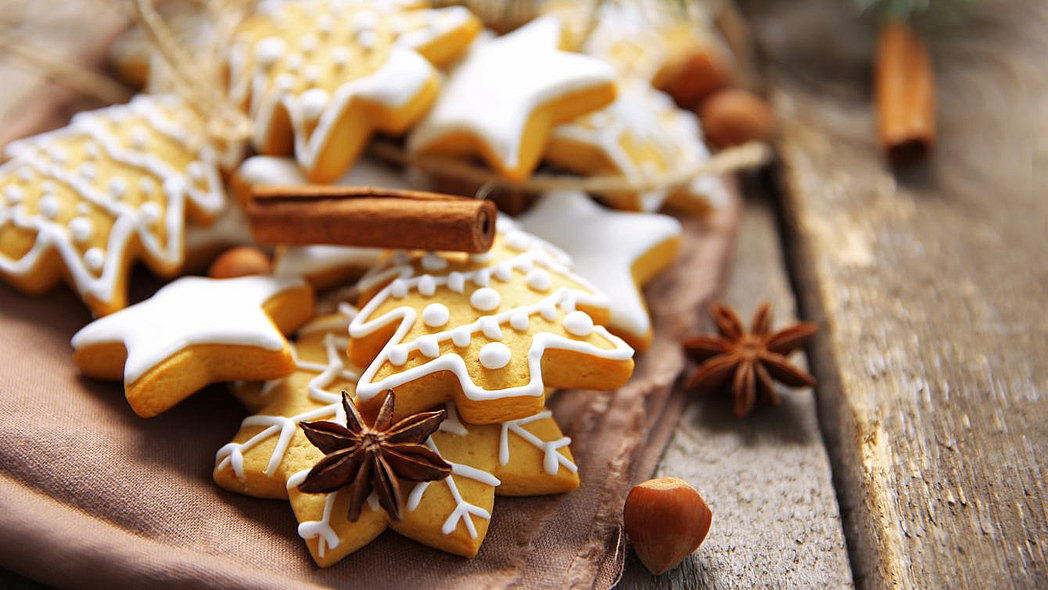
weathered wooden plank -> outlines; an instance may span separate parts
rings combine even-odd
[[[635,558],[631,558],[620,588],[752,588],[770,586],[789,588],[851,588],[851,572],[828,460],[816,419],[815,401],[810,391],[786,391],[780,408],[761,408],[748,419],[735,419],[727,398],[692,399],[655,475],[682,477],[698,489],[706,498],[714,514],[712,529],[700,550],[679,567],[657,578],[648,574]],[[768,202],[750,197],[746,202],[730,276],[723,299],[748,317],[764,299],[773,302],[777,327],[796,318],[795,302],[786,274],[775,218]]]
[[[781,144],[792,260],[806,315],[822,324],[813,362],[820,383],[820,418],[830,445],[858,585],[865,587],[931,588],[1048,587],[1048,489],[1044,481],[1048,458],[1048,307],[1048,140],[1048,6],[1041,2],[976,2],[963,29],[931,41],[940,95],[940,144],[936,156],[920,169],[892,174],[876,151],[869,94],[871,36],[845,3],[834,0],[748,3],[782,125]]]

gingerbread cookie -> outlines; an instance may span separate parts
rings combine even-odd
[[[703,142],[700,122],[693,113],[677,108],[669,96],[652,88],[646,82],[635,80],[622,83],[617,101],[605,108],[554,128],[544,158],[551,163],[574,172],[587,175],[620,174],[632,181],[639,181],[692,166],[709,158],[709,152]],[[680,210],[701,214],[724,205],[728,198],[724,185],[718,177],[703,176],[678,189],[660,189],[643,193],[631,192],[604,193],[599,196],[616,208],[635,211],[657,211],[665,203]]]
[[[339,177],[355,161],[373,131],[399,134],[420,117],[432,103],[439,88],[439,76],[433,64],[444,65],[464,50],[480,29],[479,23],[465,7],[426,9],[396,3],[319,1],[266,3],[239,27],[230,55],[230,98],[244,105],[255,122],[254,144],[260,153],[274,155],[293,154],[312,182],[327,182]]]
[[[405,535],[442,550],[469,556],[475,554],[484,538],[495,495],[535,495],[564,492],[578,487],[577,469],[569,449],[570,439],[564,436],[547,410],[521,420],[482,426],[466,424],[459,420],[454,403],[445,402],[447,417],[427,443],[452,465],[452,475],[441,481],[418,483],[405,495],[401,521],[393,521],[372,494],[355,522],[348,521],[349,490],[319,495],[300,492],[297,486],[323,454],[310,444],[299,425],[302,421],[331,420],[346,424],[340,391],[352,389],[359,372],[349,365],[345,356],[346,327],[356,310],[343,301],[335,313],[321,315],[301,328],[294,346],[297,370],[288,377],[262,384],[239,384],[241,395],[257,396],[263,405],[256,415],[246,418],[232,442],[218,451],[214,473],[215,482],[231,491],[264,498],[289,498],[301,524],[298,530],[318,564],[328,566],[367,543],[389,526]]]
[[[640,288],[673,263],[680,248],[682,230],[680,222],[667,215],[613,211],[600,206],[583,193],[571,191],[556,191],[545,194],[537,205],[519,219],[522,228],[550,241],[566,251],[572,259],[574,268],[608,296],[610,313],[608,328],[636,349],[642,351],[649,347],[653,336],[651,322]]]
[[[77,114],[66,128],[10,143],[5,154],[11,159],[0,167],[0,274],[11,284],[31,294],[46,291],[63,276],[96,315],[105,315],[126,306],[126,284],[130,268],[139,257],[155,272],[166,276],[179,272],[185,260],[183,241],[187,218],[206,224],[221,211],[226,201],[219,163],[233,156],[219,152],[209,145],[203,134],[203,123],[182,99],[172,95],[135,97],[130,103]]]
[[[366,368],[357,385],[356,396],[365,408],[375,408],[389,388],[399,392],[398,409],[411,414],[453,398],[464,420],[478,425],[526,417],[542,411],[544,387],[606,390],[621,386],[631,376],[633,349],[602,326],[608,318],[607,297],[570,269],[568,257],[547,243],[515,228],[513,221],[502,217],[492,251],[482,255],[419,253],[399,253],[367,275],[360,283],[363,306],[349,327],[351,362]]]
[[[302,280],[253,277],[220,280],[186,276],[168,284],[147,300],[93,322],[76,333],[72,340],[74,361],[85,375],[102,379],[124,380],[127,400],[137,414],[147,418],[161,413],[208,384],[227,380],[277,378],[291,373],[295,367],[293,356],[282,333],[290,333],[312,316],[313,292]]]
[[[546,15],[502,37],[478,41],[459,65],[451,73],[434,107],[410,134],[407,147],[413,152],[481,157],[503,176],[517,181],[529,176],[538,163],[552,126],[607,105],[615,96],[614,73],[610,66],[593,58],[558,50],[563,35],[560,19]]]
[[[318,289],[345,283],[350,277],[358,277],[376,264],[386,255],[386,251],[381,249],[326,245],[281,246],[276,251],[274,273],[278,276],[302,276]],[[246,159],[232,179],[232,192],[241,202],[245,202],[254,184],[294,185],[308,183],[292,159],[269,156],[257,156]],[[426,184],[422,180],[409,181],[407,172],[399,170],[370,158],[364,157],[355,163],[351,169],[332,184],[354,186],[369,186],[397,189],[426,189]]]

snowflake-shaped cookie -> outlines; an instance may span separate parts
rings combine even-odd
[[[365,277],[360,284],[365,303],[349,327],[351,361],[365,369],[356,388],[357,397],[365,407],[376,407],[387,389],[396,389],[398,415],[411,414],[453,399],[465,420],[478,425],[531,416],[542,410],[545,387],[606,390],[620,386],[631,376],[633,349],[602,326],[608,318],[607,297],[571,270],[569,257],[546,242],[517,229],[512,221],[502,217],[493,249],[484,255],[400,253]]]
[[[338,178],[358,156],[374,130],[400,134],[426,111],[435,99],[440,77],[432,64],[445,64],[465,49],[480,29],[479,21],[464,7],[425,9],[399,3],[317,0],[301,2],[267,2],[240,26],[230,53],[230,97],[243,104],[255,121],[254,144],[261,153],[276,155],[293,153],[311,181],[324,182]]]
[[[260,497],[289,498],[300,524],[298,530],[317,563],[326,567],[371,541],[388,527],[428,545],[465,556],[474,556],[484,539],[496,495],[538,495],[570,491],[578,486],[577,470],[568,446],[570,439],[564,436],[548,411],[502,424],[472,425],[459,421],[454,404],[446,403],[448,418],[426,443],[452,465],[453,474],[444,480],[415,484],[406,495],[403,520],[393,522],[372,496],[356,522],[348,521],[348,493],[306,494],[296,489],[310,468],[324,455],[309,443],[298,424],[302,421],[333,420],[345,423],[340,390],[351,391],[359,372],[346,362],[346,327],[357,310],[343,302],[336,313],[320,316],[302,328],[295,348],[297,371],[285,379],[258,384],[240,384],[237,389],[265,405],[257,414],[246,419],[232,442],[217,452],[214,478],[221,486],[232,491]]]
[[[0,274],[13,285],[33,294],[45,291],[64,276],[96,315],[105,315],[126,306],[126,285],[130,267],[139,257],[158,274],[172,275],[181,269],[185,260],[184,233],[188,218],[206,223],[221,211],[226,201],[219,165],[232,155],[215,151],[205,139],[203,123],[183,100],[173,95],[141,95],[126,104],[77,114],[68,127],[11,143],[5,153],[11,159],[0,168]]]

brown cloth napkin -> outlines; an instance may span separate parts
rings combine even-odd
[[[687,221],[684,247],[679,262],[647,290],[655,321],[656,342],[639,360],[635,376],[627,386],[613,393],[569,391],[553,396],[551,409],[569,437],[582,479],[581,488],[569,494],[534,498],[497,498],[488,535],[477,558],[469,560],[437,551],[390,532],[327,570],[316,567],[296,531],[297,524],[287,502],[256,499],[225,492],[211,481],[215,450],[230,440],[246,413],[221,386],[202,391],[168,413],[152,419],[137,418],[124,401],[121,385],[82,378],[70,359],[70,336],[90,319],[84,307],[64,288],[42,298],[30,298],[0,287],[0,565],[46,583],[68,588],[264,588],[375,587],[610,588],[621,574],[626,550],[620,524],[622,502],[631,484],[650,475],[679,417],[685,394],[674,387],[685,363],[676,340],[697,327],[701,306],[718,283],[733,234],[739,206],[735,205],[708,222]],[[146,296],[157,282],[136,276],[138,296]]]

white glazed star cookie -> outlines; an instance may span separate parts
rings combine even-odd
[[[680,246],[682,229],[680,222],[668,215],[612,211],[600,206],[583,193],[570,191],[556,191],[545,194],[537,205],[520,218],[522,228],[554,243],[570,255],[575,269],[608,295],[610,314],[608,328],[638,350],[646,350],[653,338],[651,320],[639,289],[675,261]]]
[[[130,267],[139,258],[158,274],[170,275],[180,271],[185,260],[184,237],[187,218],[207,224],[227,203],[219,163],[229,163],[236,153],[215,151],[204,135],[204,124],[183,100],[173,95],[141,95],[126,104],[77,114],[68,127],[11,143],[5,151],[10,160],[0,168],[0,273],[8,282],[29,293],[42,293],[64,276],[96,315],[108,314],[126,305],[126,285]]]
[[[409,135],[408,147],[413,152],[458,155],[479,155],[504,177],[520,180],[528,176],[538,163],[552,126],[604,106],[615,98],[614,72],[608,65],[590,57],[558,50],[562,35],[560,19],[546,15],[502,37],[477,41],[466,57],[452,72],[434,107]]]
[[[294,154],[307,177],[314,182],[329,182],[344,173],[358,156],[373,131],[400,134],[426,111],[436,97],[440,78],[432,64],[443,65],[463,51],[480,29],[479,22],[462,6],[431,10],[383,2],[340,2],[332,0],[268,3],[240,26],[230,53],[231,98],[245,106],[255,122],[254,144],[260,153],[274,155]]]
[[[633,182],[692,166],[709,158],[709,152],[703,141],[699,119],[692,113],[678,108],[669,96],[652,88],[646,82],[634,80],[622,84],[616,101],[605,108],[554,128],[545,155],[546,161],[574,172],[588,175],[621,174]],[[718,177],[703,176],[676,190],[660,189],[643,193],[631,192],[604,193],[600,197],[617,208],[634,211],[656,211],[666,203],[675,208],[694,213],[704,213],[724,205],[727,201],[727,191]]]
[[[300,329],[295,349],[297,369],[290,377],[261,384],[242,384],[238,387],[259,398],[263,405],[257,414],[246,419],[232,441],[217,452],[214,473],[215,482],[231,491],[264,498],[289,498],[301,524],[298,530],[318,564],[328,566],[367,543],[389,526],[402,534],[443,550],[469,556],[474,555],[485,537],[494,495],[532,495],[565,492],[578,487],[577,471],[565,437],[547,410],[522,420],[478,427],[459,421],[454,404],[446,403],[448,417],[428,442],[446,461],[452,462],[453,474],[444,480],[408,486],[402,521],[392,521],[372,497],[355,523],[347,518],[348,491],[319,495],[301,493],[296,485],[323,454],[310,444],[297,424],[302,421],[330,420],[346,423],[339,391],[352,391],[358,372],[345,359],[346,327],[357,310],[342,302],[337,313],[321,315]]]
[[[396,254],[360,281],[363,307],[350,325],[350,361],[366,368],[357,385],[356,396],[364,408],[376,408],[390,387],[398,392],[397,410],[411,414],[453,399],[466,422],[486,424],[530,416],[542,410],[545,387],[605,390],[621,386],[631,376],[633,349],[602,326],[607,318],[607,297],[569,268],[570,258],[547,243],[515,228],[513,221],[502,217],[492,251],[479,256],[456,253]]]
[[[295,367],[293,356],[282,333],[292,332],[311,317],[313,310],[313,292],[301,279],[277,279],[270,277],[250,277],[220,280],[185,276],[165,286],[147,300],[95,321],[78,331],[72,338],[73,360],[87,376],[124,381],[127,400],[136,413],[144,417],[154,416],[170,408],[207,384],[228,380],[277,378],[291,373]]]

